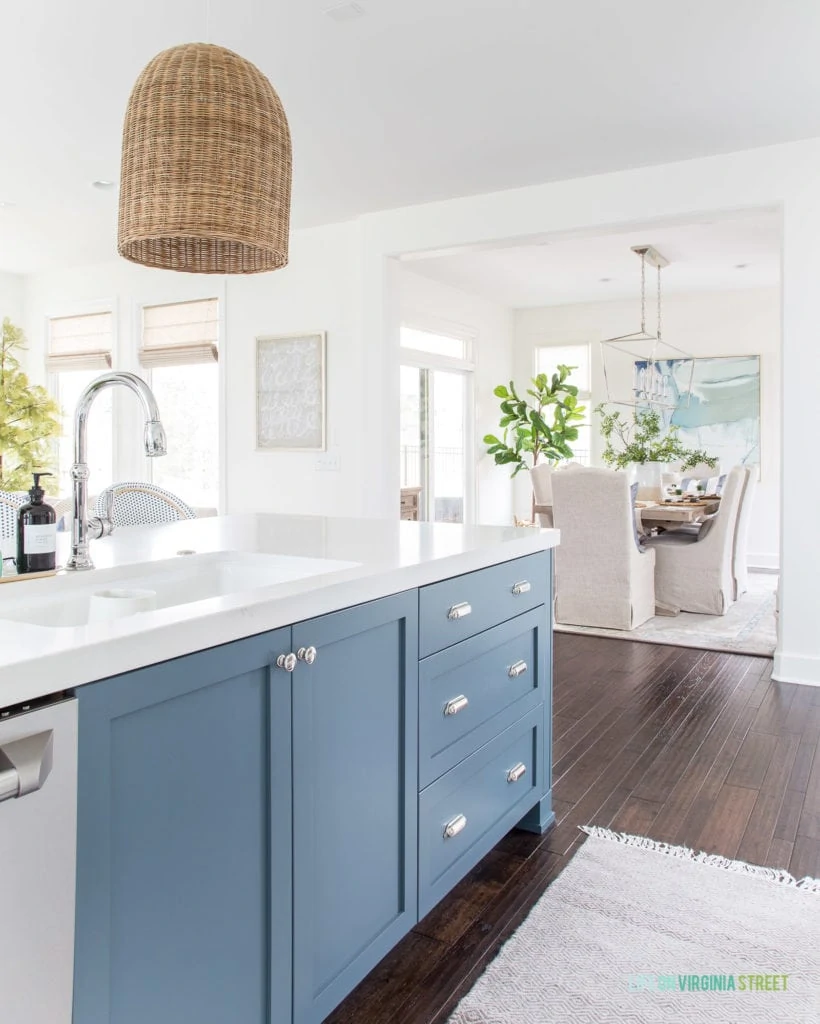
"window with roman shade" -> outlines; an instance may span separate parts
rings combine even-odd
[[[49,337],[46,364],[47,370],[52,373],[80,370],[96,370],[101,372],[112,367],[113,315],[111,311],[50,318],[49,323]]]
[[[218,358],[218,299],[206,299],[143,307],[142,345],[139,351],[139,363],[148,369],[166,366],[176,366],[216,362]]]
[[[152,482],[170,491],[194,507],[215,508],[219,502],[220,436],[220,403],[218,349],[218,299],[211,298],[143,307],[139,362],[157,400],[168,440],[168,453],[164,458],[148,460],[146,470]]]

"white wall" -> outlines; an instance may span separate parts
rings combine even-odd
[[[287,268],[271,274],[231,278],[228,283],[227,314],[228,357],[227,362],[227,472],[231,492],[228,509],[335,515],[374,515],[368,495],[382,468],[372,460],[371,441],[382,431],[382,424],[370,415],[364,390],[364,366],[366,357],[358,324],[360,304],[358,227],[351,223],[295,233],[291,239],[290,262]],[[328,453],[264,452],[255,451],[254,336],[262,334],[305,333],[327,331],[328,417]],[[399,502],[397,485],[390,511],[397,519]],[[397,446],[393,460],[398,463]]]
[[[149,270],[120,260],[92,266],[29,275],[24,278],[25,322],[30,344],[29,364],[33,377],[43,382],[48,317],[110,306],[116,310],[115,367],[141,372],[136,362],[141,305],[217,295],[222,300],[221,369],[223,380],[224,507],[228,512],[244,510],[355,515],[368,514],[367,481],[373,474],[366,436],[380,431],[382,425],[364,421],[363,368],[364,354],[357,322],[360,297],[358,227],[351,223],[293,233],[288,267],[275,273],[227,278]],[[255,451],[255,336],[327,331],[328,363],[328,453],[264,452]],[[124,395],[118,406],[122,427],[118,430],[119,464],[129,474],[144,479],[145,467],[139,451],[141,432],[137,405]],[[326,472],[329,455],[333,468]]]
[[[0,272],[0,324],[5,317],[9,317],[16,326],[22,326],[24,281],[22,275]]]
[[[666,341],[696,356],[761,355],[761,478],[756,494],[749,541],[750,565],[775,569],[779,563],[781,411],[781,302],[779,288],[666,295],[663,307],[663,333]],[[541,346],[591,343],[592,407],[607,399],[600,340],[639,329],[639,309],[637,299],[630,299],[518,310],[515,317],[516,374],[522,379],[533,371],[533,349]],[[617,390],[611,374],[620,367],[627,376],[626,390],[631,386],[630,361],[626,356],[610,355],[610,386]],[[598,418],[593,416],[593,461],[599,464],[603,443],[597,428]],[[630,398],[629,394],[617,392],[618,398]],[[655,329],[651,315],[648,327]]]
[[[512,520],[512,489],[508,470],[497,466],[486,456],[481,439],[487,432],[496,432],[498,423],[498,400],[491,394],[495,386],[510,379],[513,362],[513,312],[508,308],[417,274],[401,265],[398,274],[400,316],[403,323],[420,328],[463,331],[472,335],[475,365],[474,384],[475,402],[474,457],[476,469],[476,522],[509,525]]]

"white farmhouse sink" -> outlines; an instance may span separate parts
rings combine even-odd
[[[217,552],[205,554],[194,554],[161,561],[86,572],[67,573],[53,578],[11,583],[0,588],[0,620],[24,623],[49,628],[73,628],[88,624],[91,595],[110,590],[153,591],[156,596],[152,610],[174,607],[212,598],[251,592],[283,583],[356,567],[360,563],[316,558],[237,552]]]

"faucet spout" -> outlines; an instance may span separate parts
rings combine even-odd
[[[167,455],[167,445],[165,432],[162,423],[157,419],[146,421],[144,431],[144,447],[146,456],[151,457],[157,457]]]
[[[93,563],[89,554],[89,541],[112,532],[113,526],[112,521],[98,518],[89,520],[87,505],[88,499],[87,424],[89,412],[95,398],[102,390],[120,384],[135,393],[141,403],[145,417],[144,440],[145,454],[150,457],[164,456],[167,450],[165,434],[154,395],[146,382],[133,373],[113,371],[104,374],[92,381],[80,395],[74,415],[74,462],[71,472],[73,487],[73,509],[71,554],[65,569],[76,570],[93,569]]]

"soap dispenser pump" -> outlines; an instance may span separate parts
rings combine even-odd
[[[17,546],[17,570],[18,574],[48,571],[56,569],[56,514],[54,509],[43,501],[44,491],[40,484],[40,479],[44,476],[52,476],[52,473],[33,473],[34,485],[29,492],[30,502],[22,507],[18,513]]]

